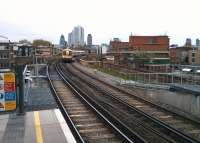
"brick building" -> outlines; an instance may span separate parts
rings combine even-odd
[[[12,68],[14,62],[13,57],[13,53],[14,55],[13,50],[13,42],[12,44],[9,40],[5,39],[0,39],[0,69],[3,69]]]
[[[196,45],[192,45],[192,40],[189,38],[187,38],[184,46],[179,46],[181,47],[175,46],[177,47],[170,48],[170,54],[171,64],[175,64],[188,65],[199,65],[200,63],[200,40],[198,39],[196,39]]]
[[[150,51],[168,51],[169,47],[169,40],[168,36],[130,36],[129,38],[130,48],[134,49],[132,50]]]
[[[110,46],[108,52],[112,57],[113,54],[114,58],[114,63],[117,64],[127,64],[127,60],[124,52],[129,50],[129,42],[122,42],[118,40],[113,40],[115,41],[110,41]]]
[[[200,48],[193,48],[189,50],[188,56],[188,60],[189,64],[194,65],[200,65]]]
[[[53,51],[53,45],[46,46],[44,45],[40,45],[38,46],[34,46],[35,63],[45,63],[49,60],[48,59],[52,57]]]
[[[53,52],[53,46],[49,45],[51,46],[45,46],[39,45],[41,46],[36,46],[35,49],[35,53],[36,51],[35,55],[39,57],[51,57]]]
[[[129,38],[129,42],[113,41],[110,42],[110,51],[109,53],[114,55],[115,57],[115,64],[121,64],[126,65],[130,67],[137,68],[142,68],[146,70],[153,71],[166,71],[166,69],[168,69],[170,63],[169,54],[169,40],[168,36],[130,36]]]
[[[169,49],[170,53],[169,55],[170,57],[170,62],[171,64],[175,64],[179,62],[178,61],[176,49],[177,48],[173,47]]]
[[[171,64],[189,64],[189,50],[193,49],[191,47],[181,46],[182,47],[170,48],[170,60]]]
[[[15,43],[13,48],[14,50],[14,59],[16,64],[23,64],[23,65],[27,64],[31,64],[33,63],[34,51],[33,53],[34,49],[34,48],[31,43],[25,42],[18,42],[20,43]]]

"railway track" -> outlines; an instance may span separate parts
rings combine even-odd
[[[123,128],[125,132],[129,133],[124,127],[120,125],[116,126],[110,122],[108,118],[103,115],[99,110],[97,106],[91,104],[89,100],[78,92],[63,76],[59,70],[60,69],[55,70],[55,68],[51,66],[48,71],[49,71],[48,77],[49,77],[50,84],[54,93],[59,106],[70,128],[78,143],[84,142],[88,143],[89,142],[95,143],[110,142],[119,143],[123,142],[127,143],[140,142],[145,142],[145,140],[144,140],[138,136],[133,134],[130,135],[130,137],[124,134],[119,127]]]
[[[180,142],[200,142],[200,129],[199,124],[190,120],[181,117],[175,114],[165,110],[149,102],[134,96],[131,94],[124,91],[119,90],[117,87],[113,87],[110,85],[99,80],[98,80],[94,77],[93,76],[91,80],[91,75],[86,75],[88,74],[83,72],[85,71],[76,71],[79,69],[72,69],[75,67],[70,66],[70,68],[66,69],[66,67],[65,66],[65,70],[69,70],[77,76],[80,76],[79,79],[90,85],[93,89],[96,88],[104,94],[108,96],[112,96],[112,99],[120,102],[124,104],[122,105],[121,103],[121,107],[127,107],[127,110],[133,113],[133,111],[142,114],[140,115],[136,115],[140,117],[138,119],[150,125],[153,130],[166,135],[167,138],[171,138],[173,140],[171,141]],[[110,105],[108,106],[111,106],[111,102]],[[113,101],[112,104],[113,106]],[[119,109],[120,105],[118,108]]]

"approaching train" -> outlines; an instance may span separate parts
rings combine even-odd
[[[72,50],[68,48],[67,49],[63,49],[62,52],[62,62],[72,62],[76,59],[74,58],[78,58],[78,57],[86,55],[87,52],[85,51],[76,50]]]
[[[62,62],[72,62],[73,60],[73,53],[71,49],[63,49],[62,54]]]

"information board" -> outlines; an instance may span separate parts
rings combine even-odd
[[[6,111],[15,110],[16,108],[16,97],[15,80],[15,74],[11,72],[6,72],[8,73],[0,73],[0,111]]]

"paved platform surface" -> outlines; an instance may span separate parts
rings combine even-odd
[[[61,113],[59,109],[57,109],[57,104],[51,92],[48,82],[47,78],[42,78],[34,77],[31,83],[27,82],[25,84],[25,111],[26,111],[25,115],[17,116],[16,112],[0,113],[0,143],[74,143],[76,142],[72,134]]]
[[[38,111],[28,112],[24,115],[19,116],[15,113],[5,114],[0,115],[0,143],[66,143],[70,142],[74,143],[75,141],[59,109],[54,109],[52,110],[44,110]]]
[[[51,92],[48,82],[48,80],[44,78],[33,78],[33,81],[32,81],[30,90],[27,97],[28,103],[27,101],[26,107],[26,111],[40,110],[49,109],[57,108],[57,105],[55,100]]]

